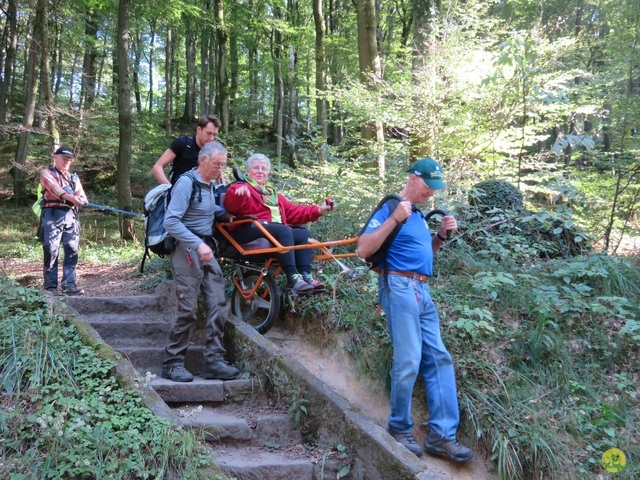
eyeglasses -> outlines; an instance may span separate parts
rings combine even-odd
[[[211,162],[209,162],[212,168],[216,170],[221,170],[227,166],[227,164],[219,164]]]

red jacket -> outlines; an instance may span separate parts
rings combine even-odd
[[[224,207],[230,213],[236,216],[254,216],[263,221],[272,222],[271,210],[264,202],[261,193],[254,187],[248,183],[242,182],[238,182],[231,185],[227,191],[224,198]],[[315,205],[297,205],[288,200],[285,196],[278,194],[278,206],[283,224],[292,225],[300,225],[315,221],[320,217],[319,207]],[[235,192],[241,185],[245,185],[249,187],[250,191],[250,196],[239,195]]]

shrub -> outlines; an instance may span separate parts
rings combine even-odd
[[[490,179],[477,184],[473,187],[469,196],[469,203],[484,212],[495,209],[520,211],[523,207],[523,194],[516,186],[504,180],[494,179]]]

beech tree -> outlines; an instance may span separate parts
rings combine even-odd
[[[326,143],[328,134],[326,88],[326,66],[325,47],[326,25],[323,12],[323,0],[313,0],[313,9],[315,28],[315,64],[316,74],[315,78],[316,98],[316,124],[319,126],[323,142]],[[321,165],[326,159],[324,153],[324,148],[319,158]]]
[[[126,211],[132,211],[132,201],[130,181],[130,171],[132,136],[131,101],[129,44],[131,39],[130,26],[129,22],[131,5],[130,0],[119,0],[117,38],[118,99],[118,110],[119,144],[117,160],[117,191],[119,208]],[[120,233],[123,240],[129,240],[133,238],[133,225],[131,219],[121,214],[119,217]]]
[[[47,28],[48,8],[48,0],[38,0],[33,21],[32,40],[28,54],[24,78],[26,82],[24,114],[22,120],[22,128],[19,135],[18,144],[15,156],[14,183],[14,198],[17,203],[25,203],[27,199],[25,184],[27,151],[35,112],[40,76],[39,67],[44,46],[43,36]]]
[[[381,78],[381,66],[377,43],[377,26],[375,14],[375,0],[357,0],[358,46],[360,74],[360,79],[374,97],[378,97],[378,83]],[[363,127],[363,137],[367,140],[373,140],[375,144],[374,150],[376,155],[378,174],[382,179],[385,174],[385,161],[383,123],[375,118]]]

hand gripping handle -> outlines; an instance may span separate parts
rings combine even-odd
[[[434,209],[426,214],[424,218],[427,225],[431,217],[435,215],[439,215],[443,217],[449,215],[449,214],[446,210],[440,209]],[[452,231],[451,230],[447,230],[447,238],[450,238]]]

